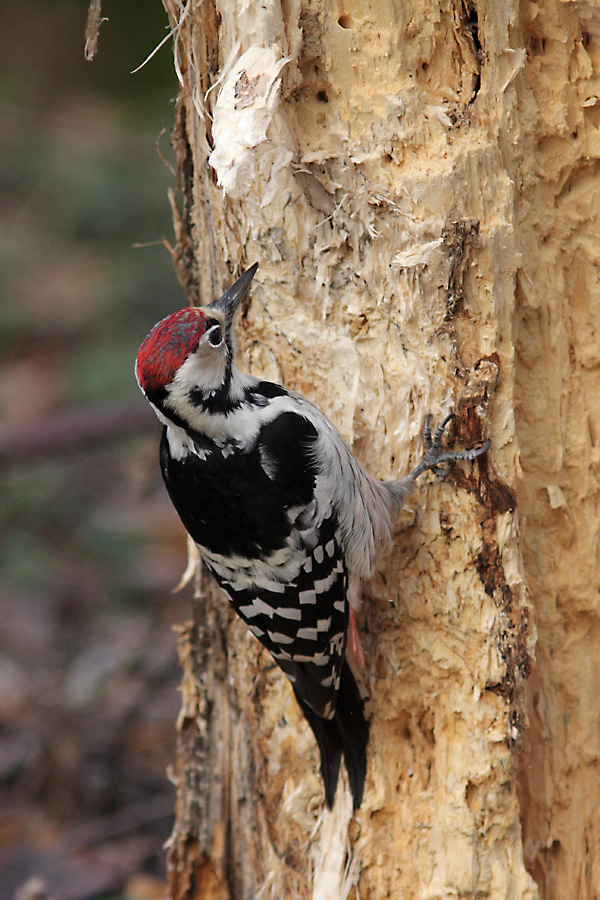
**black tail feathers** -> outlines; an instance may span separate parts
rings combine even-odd
[[[321,756],[321,770],[327,806],[331,809],[334,801],[342,756],[347,772],[355,810],[362,804],[367,765],[366,754],[369,735],[369,726],[364,714],[364,704],[348,663],[344,661],[342,669],[336,714],[332,719],[325,719],[316,714],[300,696],[296,695],[300,707],[315,735]]]

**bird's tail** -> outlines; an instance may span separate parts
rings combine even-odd
[[[342,668],[336,713],[331,719],[322,718],[296,693],[296,697],[304,715],[315,735],[321,756],[321,770],[327,806],[331,809],[334,801],[342,756],[346,767],[355,810],[360,806],[363,796],[367,765],[366,754],[369,735],[369,726],[364,713],[364,704],[348,663],[344,661]]]

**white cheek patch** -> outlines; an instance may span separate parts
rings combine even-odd
[[[225,343],[215,348],[204,339],[197,350],[189,356],[178,370],[169,390],[170,399],[177,404],[189,402],[189,392],[190,388],[204,392],[216,391],[223,385],[227,370],[227,360],[228,352]]]

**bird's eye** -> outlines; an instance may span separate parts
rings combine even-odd
[[[208,339],[212,346],[219,346],[222,342],[223,338],[222,331],[220,327],[216,326],[210,331],[208,335]]]

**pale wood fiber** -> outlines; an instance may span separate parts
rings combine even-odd
[[[209,302],[244,264],[260,262],[251,303],[239,332],[241,364],[304,392],[329,414],[366,466],[381,478],[405,474],[415,462],[424,415],[454,408],[459,416],[458,439],[470,444],[489,434],[493,447],[489,464],[461,466],[444,484],[427,478],[405,511],[394,550],[367,587],[360,624],[368,662],[362,678],[372,714],[370,767],[364,804],[353,819],[342,791],[333,814],[323,813],[314,743],[283,677],[210,588],[195,604],[194,622],[182,643],[184,676],[178,764],[179,804],[170,857],[173,898],[475,898],[596,897],[599,883],[598,797],[598,449],[598,196],[599,10],[587,3],[452,0],[330,4],[322,0],[183,2],[164,0],[174,34],[176,68],[182,80],[175,140],[180,167],[176,259],[190,302]],[[263,59],[270,93],[262,97],[263,140],[251,115],[261,81],[236,72],[234,100],[226,107],[227,75],[252,47],[271,52],[243,58]]]

